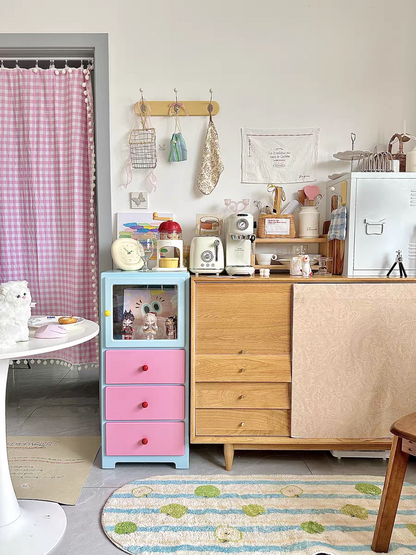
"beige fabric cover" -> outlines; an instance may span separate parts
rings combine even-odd
[[[390,436],[389,428],[394,421],[406,414],[416,411],[416,284],[407,283],[349,284],[309,284],[294,284],[294,319],[292,383],[292,436],[302,438],[377,438]]]

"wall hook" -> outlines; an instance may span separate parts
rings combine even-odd
[[[178,98],[177,93],[178,92],[177,88],[174,88],[175,96],[175,103],[173,107],[174,111],[176,115],[179,113],[181,107],[178,102]]]
[[[210,101],[208,105],[207,109],[210,115],[210,117],[212,117],[213,105],[212,106],[213,89],[211,88],[209,89],[210,95]]]
[[[139,90],[141,94],[140,107],[141,115],[145,115],[147,111],[147,103],[144,99],[143,94],[143,88],[140,88]]]

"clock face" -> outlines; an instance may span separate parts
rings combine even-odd
[[[114,263],[122,270],[137,270],[141,268],[144,263],[140,255],[144,255],[143,248],[135,239],[121,238],[114,241],[111,248],[111,252]]]

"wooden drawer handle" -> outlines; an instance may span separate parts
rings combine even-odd
[[[143,408],[147,408],[148,406],[148,402],[143,402],[142,405]]]
[[[148,439],[147,438],[143,438],[142,440],[142,444],[145,445],[149,444],[148,443]]]
[[[142,368],[143,371],[148,371],[149,369],[148,365],[143,365]]]

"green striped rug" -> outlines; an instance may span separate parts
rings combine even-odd
[[[231,475],[197,476],[171,475],[130,482],[114,492],[107,502],[102,513],[102,526],[108,538],[124,551],[134,554],[179,554],[183,555],[212,554],[247,554],[282,553],[314,555],[318,553],[343,554],[371,553],[371,544],[384,478],[371,476],[287,476],[283,475],[235,476]],[[408,555],[416,552],[416,487],[405,483],[389,553]]]

